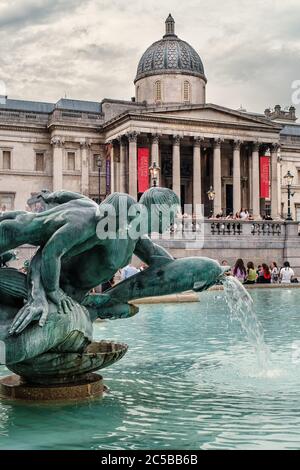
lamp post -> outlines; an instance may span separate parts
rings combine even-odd
[[[153,187],[157,187],[157,185],[159,174],[160,168],[155,161],[154,161],[152,165],[150,166],[149,170],[151,177],[151,186]]]
[[[291,193],[291,188],[293,181],[294,177],[289,170],[286,175],[284,177],[285,180],[287,185],[288,195],[288,212],[286,220],[288,221],[292,221],[293,220],[291,212],[291,197],[293,197],[295,195]]]
[[[97,159],[98,175],[98,202],[100,205],[101,201],[101,177],[102,161],[100,155]]]
[[[208,198],[211,204],[211,216],[213,216],[213,203],[215,199],[215,191],[214,191],[212,186],[210,186],[210,188],[208,192],[207,191]]]

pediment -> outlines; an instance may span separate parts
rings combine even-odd
[[[254,115],[245,112],[237,111],[215,105],[206,104],[208,105],[196,106],[192,106],[156,109],[153,114],[171,118],[180,118],[198,121],[221,123],[236,125],[250,125],[256,127],[266,127],[270,129],[278,128],[278,123],[274,123],[263,116],[252,114]]]

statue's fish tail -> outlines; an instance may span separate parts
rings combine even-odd
[[[12,297],[22,299],[20,298],[27,299],[28,294],[27,287],[27,276],[24,274],[13,268],[0,268],[0,295],[7,295]]]

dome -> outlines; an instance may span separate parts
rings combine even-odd
[[[166,21],[166,33],[162,39],[152,44],[143,55],[139,63],[135,83],[142,78],[154,75],[168,74],[177,73],[196,76],[201,78],[206,81],[203,64],[201,59],[197,52],[186,42],[178,38],[175,34],[175,22],[170,14]]]

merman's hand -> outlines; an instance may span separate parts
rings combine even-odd
[[[19,311],[12,324],[9,331],[9,335],[19,334],[31,323],[35,321],[39,321],[39,326],[43,327],[48,317],[49,311],[49,305],[47,300],[44,296],[40,296],[29,302]]]
[[[69,314],[72,310],[75,304],[73,300],[69,297],[60,289],[53,291],[47,293],[48,299],[56,305],[57,305],[59,315],[60,313]]]

